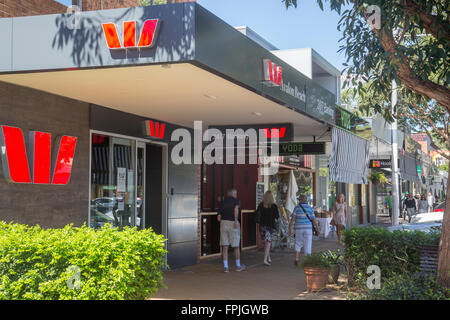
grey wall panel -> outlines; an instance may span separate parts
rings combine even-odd
[[[197,241],[192,241],[190,242],[185,242],[173,244],[168,244],[168,248],[167,261],[170,268],[173,269],[189,265],[197,264]]]
[[[13,36],[13,46],[14,52],[13,71],[32,70],[58,69],[78,67],[94,67],[169,62],[189,60],[194,56],[194,8],[192,4],[175,4],[168,6],[152,6],[83,12],[79,14],[79,29],[67,29],[67,24],[71,16],[67,14],[48,15],[13,18],[14,29]],[[123,21],[137,21],[137,35],[145,20],[159,18],[161,23],[155,48],[109,50],[102,29],[102,23],[112,22],[116,24],[119,38],[123,38]]]
[[[197,189],[193,190],[194,194],[174,194],[169,197],[169,207],[170,209],[169,214],[169,218],[196,218],[198,214],[198,198]]]
[[[6,18],[4,19],[0,19],[0,39],[1,43],[0,48],[0,72],[5,71],[11,71],[12,65],[12,18]]]
[[[169,194],[173,191],[174,194],[198,194],[199,165],[187,164],[176,165],[170,160],[172,149],[175,144],[170,142],[168,151],[169,161]]]
[[[168,239],[169,243],[174,243],[192,241],[197,241],[198,222],[198,218],[172,218],[168,220]]]

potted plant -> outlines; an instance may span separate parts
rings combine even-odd
[[[308,291],[317,291],[321,290],[326,287],[331,266],[330,262],[327,257],[323,252],[319,252],[311,255],[307,255],[303,260],[300,265],[304,270],[307,286]]]
[[[343,258],[345,257],[341,254],[340,250],[336,250],[334,251],[328,250],[326,254],[327,258],[329,261],[331,265],[330,272],[328,278],[328,283],[337,283],[339,277],[340,271],[340,267],[343,263]]]
[[[377,171],[373,171],[370,176],[369,178],[372,182],[372,183],[376,185],[383,184],[387,182],[386,176],[381,172]]]

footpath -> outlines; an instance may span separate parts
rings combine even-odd
[[[241,263],[246,264],[247,270],[236,273],[233,255],[229,261],[230,267],[230,273],[223,273],[223,265],[220,257],[203,258],[199,264],[174,270],[164,272],[164,281],[167,287],[166,289],[161,289],[150,299],[223,300],[231,299],[240,300],[289,300],[294,299],[317,300],[345,300],[346,292],[344,288],[345,280],[341,275],[338,284],[328,285],[326,289],[316,293],[307,293],[306,282],[302,267],[294,267],[294,253],[292,249],[277,250],[271,253],[272,266],[263,266],[263,249],[250,249],[242,251],[241,258]],[[313,241],[312,252],[343,249],[342,245],[338,244],[337,237],[332,237]]]

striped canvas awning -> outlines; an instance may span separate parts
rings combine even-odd
[[[367,176],[368,174],[370,142],[341,129],[334,127],[332,133],[332,150],[329,162],[329,176],[331,181],[355,184],[367,184]]]

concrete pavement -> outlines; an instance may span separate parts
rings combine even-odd
[[[302,268],[294,266],[294,251],[289,249],[275,251],[271,253],[272,265],[268,267],[263,265],[263,250],[251,249],[242,251],[241,262],[247,266],[247,270],[240,272],[235,271],[234,257],[231,253],[230,268],[230,273],[223,273],[223,265],[220,257],[202,259],[200,264],[164,272],[164,279],[167,289],[160,289],[152,299],[183,299],[206,300],[224,300],[229,299],[244,300],[258,300],[262,299],[275,300],[306,299],[314,300],[318,299],[337,300],[345,299],[346,291],[339,291],[344,285],[345,279],[341,276],[338,285],[330,285],[322,291],[317,293],[308,293],[306,289],[306,281]],[[313,252],[330,250],[343,249],[343,246],[338,244],[336,236],[332,238],[313,241]]]

